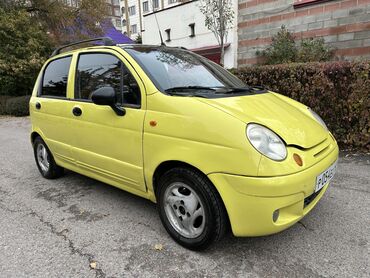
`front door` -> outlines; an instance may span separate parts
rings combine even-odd
[[[73,148],[78,166],[84,171],[90,172],[104,181],[130,191],[146,191],[143,172],[143,156],[142,151],[143,129],[143,123],[145,115],[145,89],[141,81],[132,68],[128,68],[120,57],[106,50],[100,52],[88,52],[80,53],[76,62],[75,89],[73,103],[73,123],[75,131],[75,137]],[[96,106],[91,100],[92,93],[97,89],[106,86],[115,88],[117,104],[127,110],[124,116],[117,115],[110,106]]]

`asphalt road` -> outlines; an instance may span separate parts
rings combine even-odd
[[[150,202],[115,188],[71,172],[57,180],[43,180],[36,167],[29,139],[29,118],[0,118],[0,277],[207,277],[317,277],[370,277],[370,156],[359,156],[341,157],[336,178],[319,204],[306,218],[288,230],[274,236],[255,238],[235,238],[230,235],[207,251],[199,253],[189,251],[174,243],[161,225],[155,205]],[[163,250],[155,250],[155,244],[162,244]],[[91,268],[90,264],[96,262],[96,269]]]

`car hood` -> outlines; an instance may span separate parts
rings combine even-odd
[[[310,114],[305,106],[291,100],[289,101],[284,100],[284,97],[274,93],[268,92],[268,93],[240,96],[217,98],[196,98],[200,100],[237,118],[246,123],[257,123],[265,126],[271,129],[283,139],[287,145],[295,145],[304,148],[310,148],[318,144],[327,138],[327,132]]]

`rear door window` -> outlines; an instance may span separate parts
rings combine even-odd
[[[66,98],[67,94],[68,75],[72,57],[68,56],[51,61],[47,66],[44,72],[41,92],[41,96],[45,96],[61,98]]]

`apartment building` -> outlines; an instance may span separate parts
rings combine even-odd
[[[169,5],[157,10],[151,11],[143,15],[143,24],[144,28],[142,32],[142,39],[144,44],[159,44],[160,40],[159,36],[158,29],[161,31],[165,44],[169,46],[179,46],[184,47],[192,51],[208,58],[219,64],[221,54],[220,47],[216,38],[212,32],[205,26],[205,17],[200,10],[200,1],[195,0],[178,3],[175,5]],[[238,4],[237,0],[232,0],[232,4],[234,9],[235,15],[234,24],[229,28],[227,39],[225,45],[224,67],[228,68],[233,68],[237,66],[237,47],[238,43],[237,30],[237,12]]]
[[[113,26],[118,30],[122,31],[121,9],[120,6],[120,0],[106,0],[107,5],[108,17],[112,22]]]
[[[134,40],[140,35],[140,37],[145,30],[144,25],[144,16],[155,11],[157,11],[180,4],[184,0],[124,0],[120,0],[120,4],[122,17],[122,32],[129,37]]]

